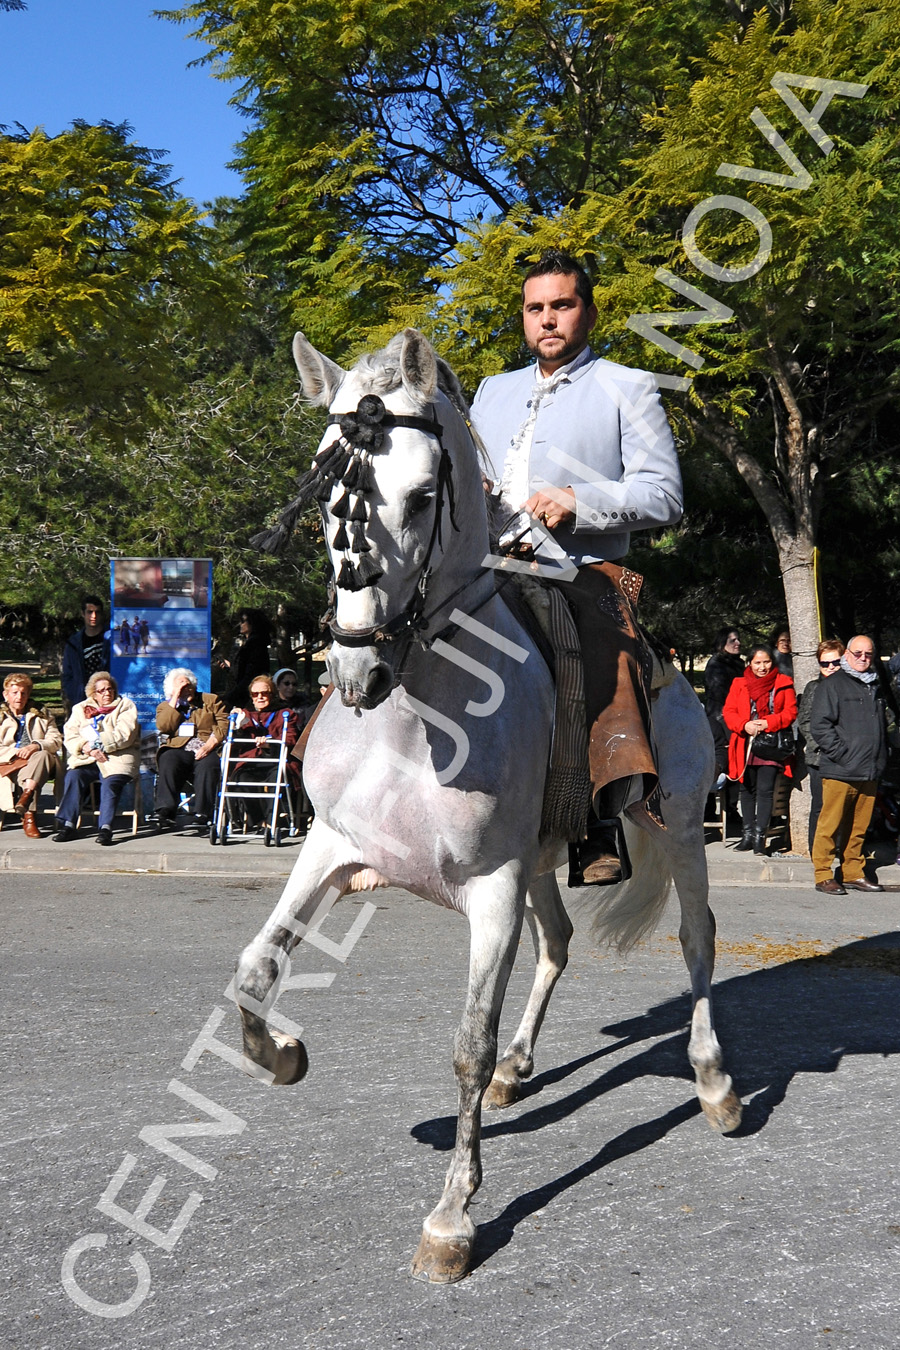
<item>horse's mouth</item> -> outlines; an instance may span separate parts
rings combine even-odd
[[[368,672],[364,686],[357,682],[343,684],[339,678],[335,681],[343,706],[360,710],[372,710],[384,702],[399,682],[399,677],[389,665],[379,662]]]

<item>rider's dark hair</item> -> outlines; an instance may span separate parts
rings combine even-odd
[[[739,637],[739,630],[733,625],[721,628],[717,631],[714,641],[714,651],[719,652],[724,651],[725,645],[730,635],[733,633]]]
[[[104,601],[97,595],[91,594],[83,597],[81,603],[81,612],[83,613],[86,607],[90,605],[101,609],[105,609]]]
[[[593,288],[591,279],[583,264],[571,255],[559,249],[545,249],[537,263],[532,265],[524,277],[522,291],[524,301],[524,284],[531,279],[548,275],[557,275],[574,276],[576,280],[576,292],[587,308],[593,303]]]

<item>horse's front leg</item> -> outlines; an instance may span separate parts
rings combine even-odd
[[[482,1099],[495,1067],[499,1016],[521,929],[526,879],[518,862],[469,884],[467,898],[471,935],[469,982],[465,1010],[454,1040],[453,1063],[458,1086],[459,1107],[455,1148],[439,1203],[424,1222],[422,1236],[411,1267],[413,1276],[437,1283],[449,1283],[463,1278],[468,1271],[476,1229],[467,1209],[481,1181],[480,1138]]]
[[[742,1117],[742,1104],[724,1067],[723,1054],[713,1023],[711,987],[715,960],[715,920],[708,904],[708,877],[702,836],[698,835],[695,847],[683,842],[670,851],[670,862],[681,909],[680,942],[690,976],[692,992],[692,1015],[688,1057],[694,1071],[697,1095],[707,1121],[717,1132],[728,1133],[738,1128]],[[687,834],[680,837],[685,841],[692,836]]]
[[[483,1105],[489,1109],[507,1107],[521,1098],[523,1082],[533,1073],[535,1044],[554,988],[567,963],[569,942],[573,932],[573,926],[563,905],[555,875],[552,871],[532,880],[529,886],[525,912],[533,936],[536,964],[534,981],[522,1020],[503,1056],[497,1064],[490,1084],[485,1095]]]
[[[242,1021],[244,1055],[246,1071],[280,1085],[290,1085],[303,1079],[308,1067],[306,1048],[297,1038],[269,1026],[267,1019],[277,995],[278,985],[291,949],[299,942],[306,927],[319,922],[344,891],[351,868],[346,864],[346,843],[319,820],[313,826],[278,903],[263,928],[240,955],[234,987]],[[261,1075],[254,1071],[254,1065],[266,1072]]]

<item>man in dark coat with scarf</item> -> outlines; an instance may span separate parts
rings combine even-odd
[[[822,783],[822,805],[812,849],[816,890],[826,894],[846,894],[846,890],[881,891],[884,887],[864,877],[863,841],[872,815],[878,783],[887,763],[888,751],[885,702],[879,688],[876,653],[872,638],[859,634],[850,639],[839,670],[815,690],[810,720],[810,731],[819,748]],[[832,868],[843,835],[843,885],[834,878]]]

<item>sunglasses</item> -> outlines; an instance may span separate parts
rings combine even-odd
[[[853,651],[848,648],[848,653],[857,659],[871,660],[874,659],[874,652],[865,650],[863,651]]]
[[[840,657],[839,659],[826,661],[820,660],[818,664],[823,668],[840,667]]]
[[[259,691],[251,691],[251,698],[255,699],[264,698],[268,698],[272,695],[269,690],[263,690]]]

